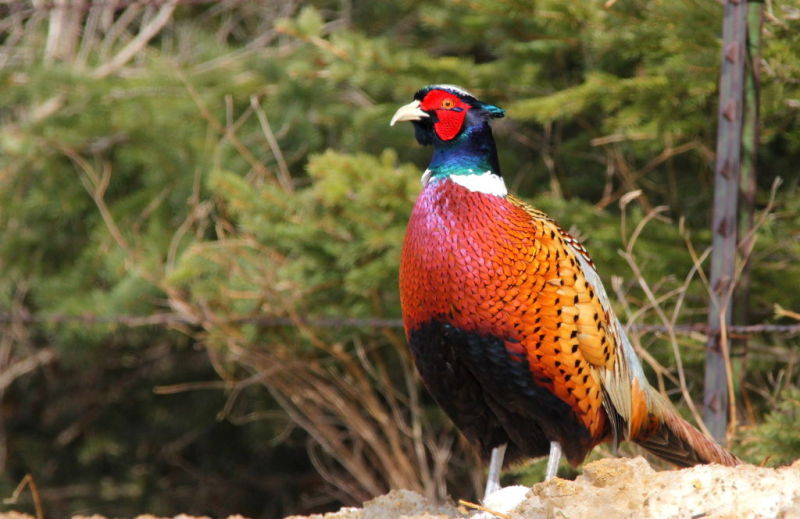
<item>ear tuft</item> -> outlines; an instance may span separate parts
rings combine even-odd
[[[501,118],[505,116],[505,111],[501,108],[497,106],[489,104],[483,104],[482,108],[489,113],[491,118]]]

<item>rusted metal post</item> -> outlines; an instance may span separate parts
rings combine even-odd
[[[747,0],[726,0],[724,12],[716,161],[714,188],[714,202],[712,222],[712,246],[710,279],[711,287],[708,322],[708,340],[706,350],[705,381],[703,408],[703,418],[711,434],[719,441],[724,441],[728,419],[730,372],[729,342],[722,332],[731,324],[732,308],[732,295],[734,284],[738,232],[738,221],[737,210],[739,190],[743,103],[743,91],[746,56],[747,16]]]

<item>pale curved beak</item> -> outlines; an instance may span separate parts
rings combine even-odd
[[[399,108],[395,113],[390,122],[390,126],[394,126],[395,122],[408,121],[418,121],[424,118],[428,118],[429,114],[420,109],[420,100],[415,100],[410,103]]]

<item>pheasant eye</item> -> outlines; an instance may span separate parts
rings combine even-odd
[[[455,102],[451,99],[449,98],[445,98],[442,102],[441,107],[445,109],[450,109],[454,107],[455,106]]]

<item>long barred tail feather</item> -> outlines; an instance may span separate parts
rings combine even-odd
[[[729,466],[739,465],[743,462],[712,439],[698,430],[677,414],[676,410],[662,408],[658,414],[656,428],[649,430],[647,435],[634,441],[655,455],[678,466],[687,467],[699,464],[707,464],[714,463]]]

